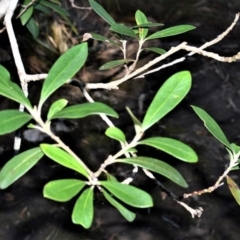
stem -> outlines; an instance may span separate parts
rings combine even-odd
[[[39,124],[41,128],[37,128],[40,130],[45,133],[49,136],[63,149],[77,160],[86,170],[90,177],[88,178],[90,182],[93,176],[93,173],[78,156],[58,137],[51,131],[50,126],[50,122],[48,122],[44,123],[36,107],[33,109],[28,109],[30,113],[33,117],[35,121]]]
[[[131,143],[123,147],[119,152],[112,156],[111,155],[105,160],[103,164],[101,164],[101,165],[97,172],[94,173],[94,175],[96,178],[99,177],[99,176],[105,169],[108,165],[115,163],[115,160],[119,157],[123,155],[127,150],[136,146],[138,141],[141,139],[142,135],[143,134],[139,134],[135,136]]]

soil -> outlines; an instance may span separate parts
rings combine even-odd
[[[212,193],[186,199],[185,202],[192,207],[202,207],[204,211],[201,217],[192,219],[190,213],[160,191],[158,187],[140,171],[132,184],[150,192],[154,201],[154,207],[150,209],[133,209],[137,214],[136,220],[131,223],[124,220],[117,211],[106,202],[101,194],[96,192],[94,201],[95,209],[93,226],[87,230],[71,222],[71,214],[75,200],[65,203],[59,203],[43,198],[42,193],[43,186],[51,180],[71,177],[75,174],[44,157],[36,166],[7,189],[0,191],[0,240],[91,240],[198,240],[219,240],[223,239],[238,240],[240,235],[240,208],[232,196],[226,184]],[[92,97],[97,101],[105,102],[114,108],[120,115],[120,119],[113,122],[124,131],[130,140],[134,133],[131,120],[124,107],[128,105],[141,120],[148,105],[163,82],[171,75],[182,70],[189,70],[193,78],[193,84],[189,93],[179,106],[147,132],[145,136],[170,136],[190,145],[198,153],[199,161],[195,165],[178,161],[169,156],[151,148],[139,148],[139,155],[153,157],[166,161],[180,171],[190,186],[184,189],[160,176],[156,176],[165,186],[177,195],[203,189],[213,185],[228,165],[228,155],[224,148],[205,128],[202,122],[194,113],[189,105],[196,105],[206,110],[219,124],[230,141],[239,144],[240,130],[239,120],[240,114],[240,99],[239,62],[228,64],[195,55],[183,62],[141,79],[134,79],[120,86],[119,90],[108,91],[96,90],[91,92]],[[152,46],[158,46],[167,49],[183,41],[195,46],[199,46],[221,34],[231,23],[240,8],[240,4],[235,1],[180,1],[155,1],[149,0],[147,5],[142,1],[117,1],[101,1],[105,8],[109,10],[118,21],[132,25],[135,9],[142,9],[153,21],[165,23],[166,27],[181,24],[194,24],[198,29],[185,34],[152,42]],[[116,152],[120,148],[115,142],[104,137],[105,125],[97,116],[75,121],[58,121],[54,123],[56,133],[82,158],[86,160],[91,169],[95,170],[108,155]],[[122,73],[121,69],[103,72],[96,70],[101,64],[117,57],[120,53],[100,43],[90,42],[89,59],[82,73],[78,77],[87,82],[106,82],[120,77]],[[52,51],[42,50],[38,44],[37,53],[30,51],[33,47],[18,29],[19,45],[30,72],[34,73],[48,70],[57,54]],[[70,9],[71,16],[80,33],[96,31],[102,34],[107,32],[107,25],[91,12],[81,23],[79,19],[86,13]],[[222,56],[231,56],[240,51],[239,37],[240,23],[237,23],[236,28],[222,41],[208,49]],[[43,110],[46,111],[52,101],[64,97],[72,104],[84,101],[79,90],[72,86],[63,86],[50,100]],[[0,37],[1,64],[11,70],[13,80],[17,81],[17,77],[5,32]],[[4,165],[13,155],[12,147],[14,134],[0,136],[0,166]],[[23,140],[21,151],[37,146],[42,138],[44,142],[52,141],[45,136],[23,129]],[[131,168],[120,165],[108,169],[121,180],[131,175]],[[30,97],[33,102],[37,102],[41,83],[31,83],[30,88]],[[17,108],[17,104],[0,97],[0,109]],[[144,54],[140,61],[140,65],[146,63],[156,55]],[[229,175],[240,185],[239,171],[234,171]],[[167,59],[165,63],[186,54],[182,52]],[[128,53],[134,52],[137,43],[131,42]],[[139,103],[139,96],[144,97],[143,108]],[[88,1],[74,1],[86,6]],[[29,136],[35,135],[35,139],[30,141]],[[72,42],[76,40],[78,36],[72,36]]]

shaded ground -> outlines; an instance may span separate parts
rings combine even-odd
[[[227,239],[232,240],[239,239],[240,230],[239,226],[240,214],[240,209],[228,190],[227,186],[223,186],[213,193],[190,199],[186,201],[192,207],[204,207],[204,212],[201,218],[193,220],[187,211],[173,201],[162,194],[155,184],[148,179],[141,173],[137,175],[134,184],[146,190],[153,196],[155,205],[151,210],[137,210],[137,219],[132,223],[127,222],[110,206],[106,202],[99,193],[95,199],[96,210],[93,227],[87,231],[81,227],[71,224],[71,213],[74,201],[64,204],[55,203],[42,197],[42,187],[50,180],[72,176],[72,172],[65,169],[44,158],[30,172],[20,179],[8,189],[0,191],[0,239],[12,240],[45,239],[51,240],[55,239],[72,240],[76,239],[125,240],[164,240]],[[140,80],[134,80],[121,86],[120,91],[95,91],[91,93],[95,100],[100,100],[109,104],[120,113],[120,119],[115,123],[132,137],[133,131],[132,124],[124,108],[128,106],[141,118],[138,101],[140,94],[145,94],[144,111],[162,82],[175,72],[182,70],[189,70],[193,77],[193,86],[187,98],[171,113],[149,131],[145,136],[155,136],[160,135],[174,137],[187,143],[195,149],[199,156],[199,162],[191,165],[177,161],[157,151],[147,148],[139,148],[139,155],[145,155],[165,160],[181,172],[189,184],[188,192],[205,188],[215,183],[218,177],[224,170],[228,162],[226,151],[207,131],[188,105],[195,105],[203,108],[211,114],[220,124],[230,141],[239,143],[239,134],[240,130],[239,119],[240,108],[239,91],[240,87],[239,74],[239,62],[231,64],[221,63],[198,56],[195,56],[182,63]],[[239,5],[234,1],[218,1],[218,5],[210,1],[182,1],[178,4],[173,1],[154,1],[148,0],[149,4],[142,6],[140,1],[125,1],[121,0],[113,7],[111,1],[104,1],[105,5],[115,13],[115,17],[125,22],[132,23],[131,13],[139,8],[149,12],[155,21],[163,22],[168,26],[186,23],[197,25],[198,29],[185,35],[152,43],[167,48],[186,40],[194,45],[198,46],[220,34],[233,21],[235,13],[239,11]],[[63,122],[58,133],[63,139],[78,154],[89,160],[89,164],[94,170],[109,153],[114,153],[118,147],[115,143],[102,137],[105,127],[104,123],[100,123],[96,116],[76,122]],[[101,44],[93,45],[82,80],[87,81],[108,81],[116,73],[110,72],[103,74],[92,70],[107,60],[111,49],[105,47]],[[239,51],[239,23],[227,39],[210,49],[222,55],[232,55]],[[13,135],[0,136],[0,155],[2,165],[12,156],[12,145]],[[85,25],[78,25],[81,33],[95,30],[106,31],[105,25],[92,13],[85,20]],[[72,104],[83,100],[78,97],[80,92],[73,87],[65,86],[51,100],[65,96]],[[165,186],[172,190],[176,195],[182,195],[186,190],[179,187],[163,178],[158,177]],[[121,178],[128,176],[131,170],[120,165],[112,168],[112,172]],[[0,97],[1,109],[18,107]],[[39,88],[39,84],[31,84],[33,102]],[[23,150],[35,144],[25,140],[23,144]],[[239,172],[234,172],[230,175],[239,183]],[[147,55],[142,59],[142,63],[146,62],[155,55]],[[29,70],[36,71],[35,65],[30,63]],[[12,64],[6,61],[2,63],[8,66]]]

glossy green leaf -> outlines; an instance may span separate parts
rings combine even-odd
[[[192,80],[190,72],[186,71],[182,71],[173,75],[166,81],[164,83],[158,91],[150,105],[145,115],[142,125],[144,130],[146,130],[152,126],[178,105],[187,94],[189,92],[191,85]]]
[[[60,118],[71,119],[82,118],[87,116],[99,114],[104,114],[113,117],[118,118],[118,115],[113,109],[106,105],[102,103],[95,102],[93,103],[87,103],[79,104],[64,108],[64,109],[55,114],[52,118]]]
[[[88,50],[87,43],[82,43],[71,48],[66,52],[62,55],[60,57],[54,64],[50,70],[47,77],[44,82],[43,85],[41,92],[40,101],[39,105],[42,106],[42,105],[51,94],[75,75],[83,65],[85,62],[88,54]]]
[[[79,224],[83,226],[83,227],[87,229],[90,228],[91,224],[92,224],[94,212],[93,201],[93,187],[86,189],[80,196],[76,202],[72,213],[72,222],[75,224]]]
[[[55,4],[45,0],[40,0],[40,2],[38,3],[42,4],[42,5],[52,9],[53,10],[59,14],[63,16],[69,16],[69,14],[66,10]]]
[[[227,183],[230,190],[233,196],[239,205],[240,205],[240,190],[237,184],[228,176],[226,176]]]
[[[125,25],[116,23],[117,24],[113,24],[110,28],[110,30],[118,33],[122,35],[131,37],[136,38],[137,38],[137,36],[131,28],[130,28]]]
[[[230,149],[231,149],[231,146],[225,135],[217,123],[207,112],[200,108],[195,106],[192,106],[192,107],[195,112],[204,123],[204,125],[211,133],[211,134],[223,144]]]
[[[195,29],[195,27],[190,25],[180,25],[172,27],[171,27],[154,33],[146,38],[146,40],[149,40],[154,39],[167,37],[176,35],[184,33],[191,30]]]
[[[147,24],[148,22],[147,18],[144,13],[139,10],[137,10],[135,14],[135,18],[137,25]],[[144,37],[146,37],[148,33],[148,29],[143,27],[138,26],[139,32],[139,38],[142,40],[146,38]]]
[[[134,124],[134,126],[136,134],[139,134],[143,132],[142,125],[142,124],[136,117],[133,113],[130,108],[126,107],[126,109],[128,112]]]
[[[32,119],[32,116],[24,112],[21,112],[17,110],[2,110],[4,111],[0,111],[0,135],[2,135],[13,132],[21,127],[25,124]]]
[[[83,41],[87,41],[90,38],[100,41],[110,43],[114,45],[115,46],[119,47],[121,46],[112,40],[101,35],[94,33],[85,33],[83,36]]]
[[[48,112],[47,119],[50,120],[54,115],[60,111],[67,105],[68,101],[65,99],[60,99],[56,101],[51,105],[51,106]]]
[[[116,127],[110,127],[105,131],[105,135],[111,138],[121,142],[124,143],[126,142],[126,138],[124,133],[121,131],[122,130]]]
[[[43,196],[46,198],[56,201],[60,202],[64,202],[68,201],[78,194],[83,188],[86,184],[84,181],[81,181],[77,179],[62,179],[60,180],[56,180],[48,182],[44,187],[43,192]]]
[[[89,3],[90,5],[97,14],[103,19],[111,25],[115,24],[116,23],[114,19],[110,16],[102,6],[95,1],[93,0],[89,0]]]
[[[155,47],[151,47],[149,48],[144,48],[144,49],[152,51],[159,54],[163,54],[166,53],[166,50],[165,50],[161,48]]]
[[[29,98],[26,98],[23,92],[19,86],[11,81],[9,72],[1,65],[0,66],[0,95],[4,96],[10,99],[22,104],[27,107],[31,108],[31,104],[28,99]]]
[[[66,152],[58,147],[53,145],[47,144],[41,144],[40,146],[45,155],[50,158],[54,161],[65,167],[66,167],[78,172],[87,177],[88,175],[87,171],[84,165],[76,159]]]
[[[146,157],[133,157],[135,158],[117,159],[116,162],[125,163],[133,165],[134,164],[145,169],[155,172],[162,175],[181,186],[186,188],[188,186],[186,182],[180,173],[174,168],[168,164],[164,162],[157,159]]]
[[[149,138],[139,142],[138,141],[138,145],[145,145],[150,146],[163,151],[175,157],[180,160],[182,160],[186,162],[193,163],[198,161],[198,157],[194,150],[192,148],[185,144],[180,141],[174,139],[162,137],[152,137],[154,138]]]
[[[27,27],[29,31],[35,39],[39,36],[39,28],[36,22],[33,18],[29,18],[31,19],[27,22],[26,27]]]
[[[122,59],[120,60],[114,60],[106,63],[99,68],[99,70],[107,70],[121,65],[134,61],[130,59]]]
[[[33,167],[42,157],[44,155],[40,147],[36,147],[36,148],[31,149],[21,153],[15,156],[6,163],[3,167],[0,172],[0,188],[3,189],[7,188],[9,186],[17,180]]]
[[[20,18],[22,25],[24,25],[28,22],[31,17],[33,13],[34,7],[33,9],[33,5],[32,5],[30,6],[29,6],[27,10],[23,12],[23,13],[20,17]],[[24,0],[23,5],[25,7],[32,1],[30,0]]]
[[[153,202],[151,196],[146,192],[133,186],[111,181],[100,181],[100,184],[116,197],[127,204],[134,207],[143,208],[151,207],[153,206]]]
[[[122,215],[127,221],[131,222],[135,219],[136,215],[136,214],[130,211],[117,201],[113,198],[112,198],[110,194],[108,194],[103,188],[102,191],[104,195],[104,197],[108,200],[110,204],[114,206]]]

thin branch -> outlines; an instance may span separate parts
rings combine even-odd
[[[90,7],[80,7],[76,5],[75,6],[74,0],[69,0],[69,2],[70,2],[72,7],[82,10],[92,10],[92,8]]]

